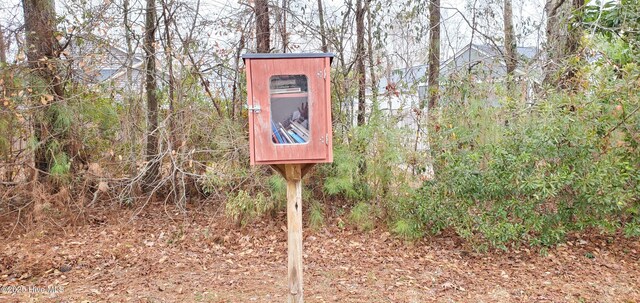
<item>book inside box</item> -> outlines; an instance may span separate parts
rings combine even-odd
[[[308,89],[306,76],[302,75],[284,75],[272,77],[270,81],[271,105],[271,117],[272,139],[273,143],[278,144],[303,144],[309,142],[310,137],[309,124]]]

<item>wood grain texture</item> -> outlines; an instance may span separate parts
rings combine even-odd
[[[285,169],[287,178],[287,210],[288,244],[288,284],[289,288],[288,303],[303,303],[303,260],[302,251],[303,247],[302,240],[302,165],[298,164],[286,164]]]
[[[250,165],[255,165],[255,153],[254,140],[251,139],[254,137],[254,116],[251,111],[248,111],[249,129],[249,135],[250,141],[249,139],[250,149]],[[250,109],[254,106],[253,100],[253,96],[252,81],[247,81],[247,104]],[[252,74],[250,62],[246,64],[246,69],[247,77],[249,80]]]
[[[330,88],[331,78],[330,76],[331,64],[330,58],[325,58],[324,63],[324,67],[326,71],[325,84],[326,115],[326,123],[327,127],[326,131],[328,135],[327,150],[327,156],[325,162],[332,163],[333,161],[332,135],[332,125],[331,102],[331,92]]]
[[[322,163],[329,162],[325,159],[292,159],[288,160],[281,160],[261,161],[256,161],[255,164],[305,164],[318,163]]]
[[[301,175],[303,178],[315,165],[315,163],[308,163],[306,164],[302,164]]]
[[[315,163],[328,162],[329,150],[330,143],[325,142],[330,136],[330,105],[327,98],[328,86],[325,75],[328,58],[300,58],[294,59],[289,58],[285,59],[247,59],[248,87],[249,104],[253,106],[260,105],[261,109],[260,113],[250,113],[250,146],[251,164],[278,164],[301,163]],[[308,83],[308,96],[310,131],[310,138],[307,144],[276,144],[272,142],[270,95],[269,82],[271,77],[277,75],[306,75]]]
[[[286,180],[285,164],[271,164],[270,167],[280,174]]]
[[[283,178],[287,179],[287,175],[285,167],[286,164],[270,164],[270,167],[280,174]],[[316,163],[303,163],[305,164],[301,164],[301,178],[305,178],[303,177],[314,167]]]
[[[302,165],[292,164],[288,164],[290,165],[285,165],[286,179],[289,180],[293,181],[297,181],[301,180],[302,174],[301,169]]]

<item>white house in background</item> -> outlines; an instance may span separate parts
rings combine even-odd
[[[91,34],[85,37],[74,37],[72,42],[69,47],[69,51],[72,63],[72,76],[74,81],[78,83],[111,85],[115,88],[128,88],[134,91],[140,91],[144,82],[144,55],[139,53],[129,55],[126,50],[113,45],[111,42]],[[127,74],[128,68],[131,73],[131,80],[128,79]]]
[[[76,36],[69,46],[68,51],[72,64],[72,77],[75,82],[90,85],[108,86],[123,93],[127,92],[140,93],[144,91],[145,71],[145,54],[138,52],[129,55],[126,49],[116,46],[110,41],[92,34],[85,34],[85,36]],[[219,63],[219,59],[209,51],[193,52],[192,54],[181,63],[174,61],[174,72],[176,77],[180,77],[179,73],[195,68],[201,74],[214,98],[231,99],[234,80],[234,71]],[[166,55],[162,49],[157,48],[156,58],[157,78],[159,87],[167,86],[169,77],[166,66]],[[130,79],[126,73],[130,72]],[[141,47],[135,47],[139,51]],[[201,82],[200,77],[196,81]],[[194,62],[190,62],[192,57]]]
[[[504,61],[504,48],[491,45],[487,45],[469,44],[459,51],[452,57],[445,61],[441,66],[441,70],[440,77],[445,81],[443,85],[462,79],[470,79],[476,83],[497,83],[505,81],[507,74],[506,65]],[[533,103],[534,95],[535,90],[542,84],[543,77],[539,59],[540,53],[539,49],[532,47],[517,47],[518,63],[514,72],[517,85],[515,89],[520,90],[524,102],[529,103]],[[488,105],[494,106],[498,106],[498,100],[489,95],[487,99]]]
[[[378,108],[383,112],[398,119],[397,127],[405,128],[411,133],[421,136],[426,136],[426,129],[417,127],[425,124],[427,115],[426,108],[419,112],[420,100],[426,101],[427,97],[428,64],[423,64],[406,68],[394,70],[389,74],[380,78],[377,89]],[[501,48],[487,45],[469,44],[441,64],[440,71],[441,87],[445,87],[457,79],[470,79],[477,83],[503,82],[506,77],[506,68]],[[539,50],[533,47],[518,47],[517,51],[519,56],[518,65],[515,71],[516,78],[520,85],[516,87],[525,91],[526,102],[532,102],[534,88],[542,83],[542,73],[538,62]],[[351,108],[353,115],[353,125],[356,125],[357,100],[353,101]],[[367,110],[372,109],[372,98],[373,94],[370,89],[367,93]],[[498,106],[498,100],[488,95],[487,106]],[[417,145],[417,150],[428,150],[425,140],[421,140]],[[446,104],[447,100],[441,99],[441,104]]]
[[[478,82],[502,82],[506,77],[506,65],[504,61],[504,48],[491,45],[487,45],[469,44],[459,51],[452,57],[441,64],[441,78],[449,79],[453,76],[468,75],[472,75],[474,80]],[[518,63],[515,72],[516,77],[529,79],[536,83],[541,83],[541,70],[536,60],[539,55],[539,50],[534,47],[517,47]]]
[[[428,75],[428,64],[423,64],[406,68],[393,70],[390,74],[381,77],[377,87],[379,107],[382,111],[403,116],[399,126],[409,126],[415,123],[415,113],[412,109],[419,107],[420,101],[426,99],[426,86]],[[441,87],[452,81],[471,78],[475,83],[502,82],[506,77],[506,69],[502,48],[488,45],[469,44],[441,64],[440,69]],[[539,50],[534,47],[518,47],[517,52],[519,56],[515,75],[519,84],[518,89],[525,90],[527,102],[531,102],[535,88],[542,83],[542,72],[538,62]],[[372,92],[368,91],[367,109],[371,107],[371,100]],[[494,106],[498,105],[496,99],[488,98],[488,104]],[[353,109],[358,108],[355,103]]]

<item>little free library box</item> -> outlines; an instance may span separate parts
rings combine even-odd
[[[330,65],[334,54],[324,53],[307,54],[244,54],[243,58],[246,68],[247,81],[250,157],[251,165],[268,164],[282,175],[287,182],[288,286],[288,303],[303,303],[302,210],[302,177],[316,163],[333,162],[330,91]]]
[[[330,65],[334,54],[327,53],[276,54],[259,53],[242,55],[246,68],[247,81],[250,157],[251,164],[300,164],[333,162],[332,147],[331,107],[330,96]]]

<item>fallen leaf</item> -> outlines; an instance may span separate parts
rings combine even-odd
[[[100,181],[98,185],[98,191],[105,192],[107,192],[109,189],[108,183],[105,181]]]

